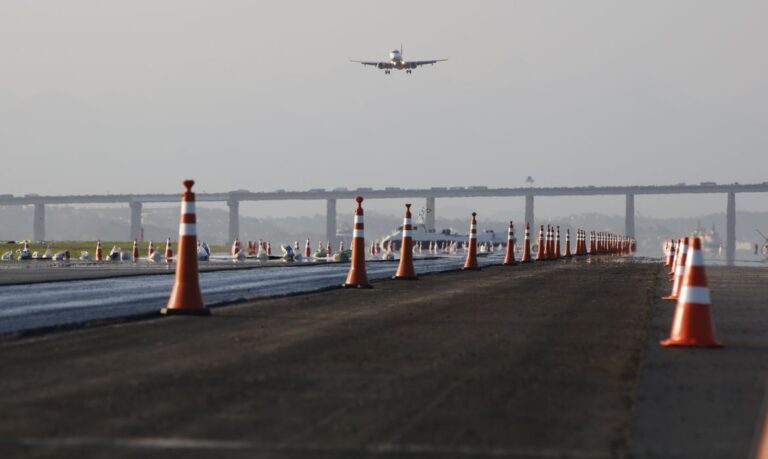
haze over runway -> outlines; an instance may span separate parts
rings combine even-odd
[[[768,33],[764,26],[768,5],[759,1],[653,1],[631,4],[604,1],[570,2],[503,1],[243,2],[135,1],[127,4],[84,0],[27,2],[5,1],[0,22],[0,156],[8,166],[0,168],[0,193],[39,194],[174,192],[181,177],[196,177],[201,191],[298,189],[346,187],[521,186],[530,174],[540,186],[763,182],[768,168],[768,62],[762,57]],[[402,43],[409,59],[450,58],[439,66],[388,75],[347,61],[384,56]],[[652,215],[690,215],[724,208],[723,197],[641,200],[637,210]],[[623,201],[580,199],[541,203],[540,215],[585,211],[622,212]],[[315,210],[295,203],[287,210],[266,204],[252,210],[276,214]],[[767,211],[759,195],[739,200],[739,209]],[[484,204],[475,200],[471,204],[482,212]]]

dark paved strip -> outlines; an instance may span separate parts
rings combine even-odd
[[[0,344],[0,454],[5,457],[368,457],[616,457],[626,449],[640,352],[646,337],[649,307],[657,266],[640,264],[586,263],[582,261],[488,268],[480,272],[456,272],[427,276],[416,282],[380,281],[373,290],[342,290],[266,300],[216,310],[211,318],[176,317],[80,330]]]
[[[657,342],[669,336],[675,303],[657,299],[669,293],[669,283],[662,275],[653,309],[653,319],[648,343],[643,355],[636,420],[633,429],[632,449],[633,457],[686,458],[747,458],[762,420],[761,407],[768,388],[768,268],[708,267],[707,273],[711,294],[713,315],[718,339],[726,346],[721,349],[661,348]]]

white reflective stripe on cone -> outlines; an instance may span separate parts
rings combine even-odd
[[[412,223],[412,219],[410,218],[404,218],[403,226],[404,225],[411,225]]]
[[[682,304],[692,303],[697,304],[710,304],[710,293],[708,287],[683,286],[678,301]]]
[[[196,224],[194,223],[180,223],[179,230],[179,235],[182,236],[195,236],[196,234]]]
[[[690,253],[687,255],[690,257],[690,261],[687,261],[686,265],[691,266],[695,266],[699,267],[704,266],[704,261],[702,251],[698,250],[695,250],[692,255],[692,257]]]
[[[410,230],[403,230],[403,237],[412,237],[412,231]]]
[[[364,230],[362,229],[357,229],[353,230],[353,238],[364,238]]]
[[[181,214],[194,214],[195,212],[195,201],[182,201],[181,206]]]
[[[364,223],[364,220],[363,215],[355,215],[354,220],[354,222],[355,224],[360,223]]]

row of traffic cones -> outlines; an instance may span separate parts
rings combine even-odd
[[[105,254],[101,241],[97,240],[95,249],[92,260],[101,261],[128,260],[128,255],[121,252],[120,248],[115,246],[110,253]],[[162,255],[157,251],[151,239],[148,243],[146,259],[153,261],[158,261],[163,258],[169,263],[173,261],[173,251],[171,239],[169,237],[166,242],[165,249]],[[142,259],[139,249],[137,240],[134,239],[130,255],[130,259],[135,262]],[[87,254],[87,252],[82,253]]]
[[[670,295],[663,297],[664,300],[676,301],[676,308],[669,339],[661,341],[662,346],[722,347],[717,340],[711,313],[711,303],[705,270],[701,239],[697,237],[685,237],[675,241],[666,241],[665,246],[664,266],[671,268],[672,284]]]
[[[187,180],[183,182],[186,190],[183,194],[177,266],[175,284],[167,306],[161,313],[208,314],[202,300],[199,284],[196,253],[197,249],[195,204],[195,194],[191,191],[195,181]],[[364,212],[362,207],[363,197],[358,196],[354,217],[353,236],[351,246],[351,266],[345,282],[341,287],[362,288],[371,288],[367,275],[365,261]],[[414,280],[418,278],[413,265],[413,249],[411,204],[406,204],[403,225],[400,262],[393,279]],[[607,233],[590,233],[596,236],[591,238],[590,254],[607,253],[622,253],[631,250],[633,240]],[[538,250],[545,250],[539,259],[561,259],[559,226],[548,228],[549,240],[543,240],[543,225]],[[467,255],[463,270],[480,270],[477,258],[477,213],[472,213],[469,236],[466,249]],[[510,221],[505,265],[515,265],[514,252],[514,226]],[[530,228],[527,224],[523,255],[520,262],[531,262]],[[566,230],[566,243],[565,256],[570,256],[570,232]],[[588,252],[579,245],[577,240],[575,255],[584,255]],[[242,253],[239,241],[235,241],[232,250],[234,254]],[[306,240],[305,255],[310,257],[310,241]],[[257,249],[250,241],[248,247],[249,252]],[[583,230],[578,230],[579,236],[584,234]],[[298,254],[298,240],[295,245]],[[345,251],[342,245],[340,252]],[[326,250],[330,252],[330,245]]]

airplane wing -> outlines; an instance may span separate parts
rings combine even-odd
[[[349,62],[360,63],[363,65],[368,65],[375,66],[381,69],[385,69],[383,68],[390,69],[394,67],[391,62],[366,61],[351,60]]]
[[[428,64],[433,65],[438,62],[446,61],[449,59],[437,59],[435,60],[413,61],[407,61],[407,64],[411,65],[414,68],[419,66],[426,65]]]

